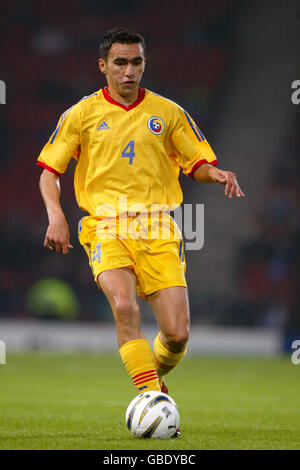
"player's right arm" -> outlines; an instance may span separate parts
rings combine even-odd
[[[73,246],[70,243],[70,237],[69,228],[63,211],[60,204],[60,184],[58,175],[45,169],[44,169],[41,175],[39,184],[42,197],[47,211],[49,223],[44,241],[44,245],[47,249],[51,250],[55,249],[59,253],[67,254]]]
[[[46,144],[38,158],[37,165],[44,168],[40,178],[40,190],[44,201],[48,216],[49,222],[44,242],[44,246],[51,250],[55,249],[59,253],[67,254],[72,247],[70,240],[69,228],[63,211],[60,202],[60,186],[59,177],[66,171],[69,161],[80,146],[80,125],[81,115],[77,104],[63,113],[59,120],[55,130]]]

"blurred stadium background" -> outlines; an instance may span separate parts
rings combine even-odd
[[[67,256],[50,253],[42,247],[48,219],[38,190],[39,170],[35,165],[39,152],[51,134],[61,113],[84,96],[103,86],[105,81],[97,70],[98,44],[103,33],[115,26],[131,27],[145,35],[147,43],[147,66],[142,85],[177,102],[191,114],[217,154],[220,168],[236,171],[240,184],[247,196],[244,200],[226,200],[221,187],[195,183],[183,175],[181,179],[185,203],[205,203],[205,247],[198,252],[186,252],[192,327],[190,351],[220,353],[274,354],[289,350],[293,339],[300,338],[299,296],[297,286],[299,275],[299,189],[297,182],[299,171],[299,107],[291,102],[292,82],[299,78],[299,2],[295,0],[254,0],[250,2],[230,0],[145,0],[77,0],[42,2],[35,0],[21,2],[1,0],[0,78],[7,84],[7,105],[0,105],[1,173],[0,200],[1,221],[0,242],[0,338],[6,342],[8,351],[21,348],[90,349],[116,348],[113,325],[108,303],[94,284],[86,256],[77,239],[77,224],[82,215],[75,202],[72,182],[73,164],[61,179],[63,208],[69,221],[74,250]],[[143,322],[151,336],[154,327],[153,316],[146,303],[142,302]]]

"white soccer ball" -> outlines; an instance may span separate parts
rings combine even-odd
[[[126,423],[129,430],[134,437],[140,438],[167,439],[173,436],[179,427],[179,412],[175,401],[168,395],[158,391],[146,391],[135,397],[130,403],[126,411]]]

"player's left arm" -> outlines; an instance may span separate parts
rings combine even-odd
[[[193,179],[200,182],[213,183],[217,183],[221,184],[225,186],[225,196],[232,198],[233,196],[240,197],[244,197],[245,195],[239,185],[237,180],[236,173],[219,169],[208,163],[204,163],[194,171],[193,175]]]
[[[176,158],[179,165],[185,174],[197,181],[211,183],[218,183],[225,186],[225,195],[232,199],[233,196],[240,197],[245,196],[238,183],[235,173],[216,168],[217,163],[217,158],[207,140],[192,118],[183,108],[177,106],[173,108],[173,118],[170,136],[172,147],[172,153]]]

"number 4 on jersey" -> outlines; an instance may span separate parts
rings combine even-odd
[[[133,159],[135,155],[134,149],[135,141],[130,141],[124,149],[121,156],[129,158],[129,164],[133,164]]]
[[[99,264],[101,260],[101,250],[100,248],[101,244],[99,241],[95,247],[92,258],[93,261],[98,261]]]

